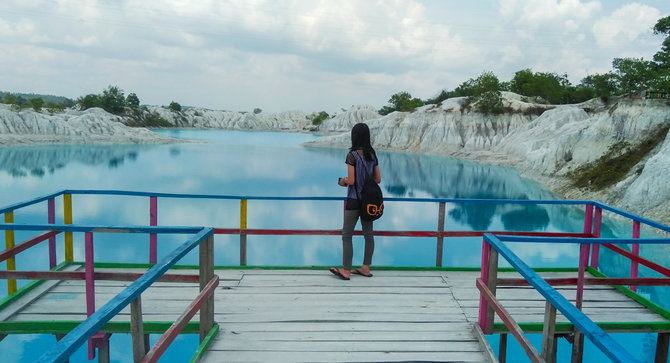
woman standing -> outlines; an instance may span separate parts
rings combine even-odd
[[[347,170],[347,177],[338,179],[339,186],[347,186],[347,200],[345,206],[344,219],[342,232],[343,250],[343,268],[330,267],[330,272],[345,280],[349,280],[352,273],[368,277],[372,277],[370,270],[374,248],[373,222],[361,219],[361,223],[365,242],[365,247],[363,265],[358,269],[352,270],[352,262],[353,254],[352,237],[354,228],[360,216],[360,198],[361,192],[367,180],[371,178],[377,183],[381,183],[381,176],[375,151],[371,145],[369,127],[364,123],[358,123],[352,128],[351,135],[352,146],[346,158]]]

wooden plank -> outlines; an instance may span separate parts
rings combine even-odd
[[[220,331],[221,339],[235,341],[243,340],[280,341],[293,341],[297,340],[304,341],[344,340],[363,341],[408,341],[406,342],[430,340],[431,341],[474,341],[473,334],[467,330],[467,326],[463,326],[462,331],[445,331],[441,330],[431,331],[415,331],[411,330],[401,331],[386,331],[380,330],[368,331],[364,330],[356,331],[345,330],[327,331],[301,331],[297,330],[291,331],[257,331],[233,330]],[[241,325],[240,329],[245,329]]]
[[[615,361],[634,361],[634,358],[616,341],[593,322],[586,317],[585,315],[553,289],[527,265],[516,256],[498,237],[486,234],[485,238],[508,262],[528,280],[530,281],[532,286],[539,290],[543,291],[543,296],[562,313],[569,316],[571,321],[579,331],[585,335],[609,358]],[[584,240],[583,244],[589,243]]]
[[[244,276],[239,285],[240,288],[251,287],[301,287],[305,288],[316,287],[333,287],[344,288],[366,286],[364,287],[389,288],[393,287],[402,288],[444,288],[446,287],[441,278],[437,277],[432,278],[420,277],[388,277],[375,273],[374,278],[365,280],[361,278],[356,278],[348,282],[347,286],[342,286],[342,281],[333,277],[333,275],[305,276],[286,275],[282,276],[270,276],[266,275]]]
[[[637,314],[628,314],[624,317],[620,314],[589,314],[588,317],[595,322],[621,322],[623,318],[627,321],[631,321],[641,323],[650,323],[655,322],[659,323],[668,321],[657,315],[651,314],[647,314],[639,310]],[[533,314],[513,313],[512,317],[520,323],[541,323],[543,320],[543,314]],[[464,311],[469,321],[476,321],[478,314],[478,309],[468,309]],[[557,315],[557,322],[568,322],[567,318],[562,315]],[[496,317],[496,322],[500,322],[499,321]]]
[[[164,273],[168,270],[180,259],[199,244],[205,238],[212,234],[213,229],[202,229],[200,232],[190,238],[162,259],[160,263],[151,268],[148,273],[144,275],[121,293],[98,310],[85,321],[67,335],[60,341],[43,354],[39,361],[58,361],[70,356],[85,340],[96,332],[109,321],[114,319],[119,311],[121,310],[136,298]]]
[[[542,356],[547,363],[556,363],[556,341],[555,337],[556,309],[548,302],[546,302],[545,306],[544,323],[543,321],[544,328],[543,328],[541,352]]]
[[[531,361],[536,363],[543,362],[541,357],[535,348],[530,342],[516,322],[496,300],[494,291],[490,291],[488,285],[481,279],[477,279],[477,288],[482,292],[482,295],[486,300],[491,310],[495,310],[499,318],[504,321],[505,324],[517,340],[528,357]],[[493,325],[493,318],[489,319],[490,329]],[[490,273],[488,278],[491,278]]]
[[[78,271],[0,271],[0,279],[19,279],[42,280],[85,280],[85,273]],[[96,286],[98,281],[105,280],[115,280],[134,281],[143,275],[139,273],[105,272],[94,272],[93,274],[96,280]],[[188,275],[168,274],[160,277],[159,281],[189,282],[192,283],[198,282],[197,275]]]
[[[467,341],[410,341],[360,341],[341,339],[330,341],[323,340],[316,343],[308,341],[263,341],[231,339],[215,339],[210,347],[210,351],[268,351],[279,352],[286,351],[315,352],[383,352],[395,351],[410,352],[483,352],[477,340]]]
[[[392,315],[390,314],[363,312],[351,312],[333,313],[316,311],[303,314],[297,313],[279,315],[271,313],[267,314],[261,313],[239,314],[233,314],[219,313],[215,314],[215,320],[220,324],[224,325],[229,322],[288,322],[319,321],[323,322],[330,321],[343,321],[354,322],[352,321],[369,322],[375,321],[380,322],[437,322],[446,323],[459,322],[464,320],[464,315],[455,313],[448,315],[436,313],[430,314],[416,314],[410,315],[405,313],[401,313]]]
[[[202,358],[201,362],[307,362],[320,363],[324,362],[328,363],[335,362],[372,362],[376,361],[395,362],[409,362],[413,361],[434,362],[481,362],[485,360],[481,352],[397,352],[393,351],[387,352],[350,352],[346,351],[336,352],[273,352],[227,351],[213,351],[209,350]]]
[[[145,344],[143,326],[143,320],[141,296],[139,296],[130,303],[131,315],[130,321],[131,325],[131,332],[134,362],[139,362],[145,355],[148,348]]]
[[[436,266],[442,266],[443,256],[443,242],[444,238],[443,236],[445,221],[445,212],[446,206],[444,202],[440,202],[438,210],[438,226],[437,231],[438,233],[436,251]]]
[[[46,322],[55,321],[83,321],[87,318],[86,314],[61,314],[57,315],[45,313],[43,314],[19,314],[17,318],[10,319],[10,321],[48,321]],[[164,322],[168,321],[170,322],[174,321],[179,317],[179,313],[169,314],[153,314],[149,312],[144,312],[143,315],[145,323],[150,322]],[[120,313],[112,318],[110,321],[115,322],[128,322],[130,318],[130,314]]]
[[[207,315],[207,318],[211,320],[211,314],[204,313],[201,309],[203,305],[209,298],[218,284],[218,276],[215,275],[208,284],[204,287],[199,295],[186,309],[172,325],[159,339],[150,351],[143,357],[142,362],[157,362],[181,331],[191,319],[195,315],[196,311],[200,311],[200,317]],[[202,323],[200,323],[200,331],[202,331]]]
[[[214,324],[214,315],[215,311],[214,302],[214,292],[219,281],[218,276],[214,279],[215,276],[213,272],[214,266],[214,243],[213,235],[209,235],[199,246],[199,267],[200,291],[199,298],[206,289],[211,289],[206,298],[203,298],[199,308],[200,332],[200,342],[204,340],[212,329]]]
[[[657,341],[655,355],[655,363],[666,363],[668,360],[668,349],[670,341],[670,333],[659,333],[657,337]]]
[[[42,297],[49,290],[58,285],[59,281],[45,281],[13,302],[8,306],[0,311],[0,321],[8,320],[23,308],[32,304]],[[64,271],[72,271],[79,268],[79,266],[69,265],[63,268]]]
[[[670,278],[585,278],[583,282],[585,286],[592,285],[607,285],[611,286],[618,285],[633,285],[633,284],[641,286],[665,286],[670,285]],[[576,278],[545,278],[545,281],[552,286],[577,285],[578,279]],[[524,279],[499,279],[498,284],[501,286],[527,286],[528,282]]]
[[[433,302],[405,300],[397,302],[393,305],[387,305],[381,304],[378,298],[366,296],[356,300],[348,300],[341,303],[333,304],[332,299],[321,297],[317,295],[308,295],[309,299],[284,297],[280,300],[273,301],[263,298],[261,303],[254,303],[254,299],[249,297],[232,299],[218,297],[215,301],[215,305],[223,304],[230,307],[225,312],[232,313],[241,313],[250,311],[251,307],[256,310],[262,309],[267,312],[300,312],[306,309],[317,309],[326,306],[333,311],[350,311],[354,309],[365,311],[375,311],[381,313],[392,313],[402,311],[411,311],[417,313],[428,311],[447,312],[455,310],[461,311],[457,303],[452,300]],[[85,298],[82,294],[57,294],[49,293],[38,302],[25,307],[21,312],[26,313],[38,313],[43,311],[60,312],[79,312],[84,310]],[[154,310],[165,310],[170,311],[182,309],[194,298],[189,295],[185,298],[170,300],[168,295],[157,296],[153,295],[143,296],[144,304]],[[97,294],[96,308],[100,307],[114,295],[103,295]]]
[[[341,322],[343,321],[325,323],[313,321],[311,322],[276,322],[272,324],[268,324],[264,322],[258,323],[251,322],[245,323],[230,323],[225,325],[225,331],[234,332],[339,332],[355,332],[359,331],[374,332],[386,332],[390,331],[399,332],[456,332],[467,331],[472,324],[464,321],[451,323],[447,324],[434,322],[427,322],[418,324],[413,322],[396,322],[392,323],[382,322]]]
[[[636,255],[618,246],[610,244],[604,244],[605,247],[634,261],[667,277],[670,277],[670,269],[662,266],[646,259]]]
[[[486,359],[486,362],[491,363],[498,363],[498,360],[481,329],[478,324],[474,323],[472,325],[472,329],[477,339],[480,343],[480,345],[483,349],[483,353]],[[506,337],[506,334],[502,334],[501,337],[504,336]]]
[[[17,244],[12,247],[0,252],[0,262],[4,261],[42,242],[54,237],[60,233],[60,231],[50,231],[37,236],[36,236]]]

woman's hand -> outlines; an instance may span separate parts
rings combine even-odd
[[[345,186],[347,185],[346,180],[346,178],[339,178],[338,183],[341,186]]]

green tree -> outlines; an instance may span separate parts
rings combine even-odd
[[[667,35],[663,42],[661,50],[654,55],[653,60],[658,63],[658,65],[666,71],[670,71],[670,16],[657,20],[659,21],[656,24],[653,29],[654,34],[662,34]]]
[[[621,94],[627,94],[639,92],[648,88],[654,84],[658,75],[656,62],[646,61],[642,58],[638,59],[634,58],[615,58],[612,63],[615,70],[618,82],[618,92]]]
[[[56,103],[49,101],[46,106],[47,107],[47,111],[52,114],[64,111],[65,107],[64,105],[59,103]]]
[[[258,114],[262,112],[262,109],[258,108],[254,108],[253,112],[254,114]]]
[[[34,111],[39,112],[43,106],[44,104],[44,102],[42,98],[33,98],[29,100],[29,102]]]
[[[580,86],[572,87],[574,86],[567,87],[565,95],[565,99],[567,103],[580,103],[592,99],[596,97],[595,89],[591,87],[587,87],[579,85]]]
[[[122,90],[115,86],[109,86],[104,90],[100,98],[101,103],[101,107],[106,111],[110,113],[119,115],[124,112],[125,104],[125,98],[124,94]]]
[[[385,115],[395,111],[407,112],[412,110],[423,105],[423,101],[418,98],[413,98],[409,92],[403,91],[404,92],[399,92],[391,96],[388,102],[392,105],[390,106],[386,106],[379,110],[379,114]]]
[[[312,124],[315,125],[319,125],[326,119],[330,117],[328,113],[324,111],[322,111],[317,114],[316,114],[312,120]]]
[[[446,92],[448,91],[442,90],[435,98],[427,99],[428,100],[424,101],[424,104],[437,104],[449,98],[449,93]]]
[[[125,102],[126,106],[135,109],[139,108],[140,104],[140,100],[139,99],[135,93],[130,93],[126,98]]]
[[[474,95],[475,94],[476,80],[472,78],[462,83],[451,93],[450,97],[470,97]]]
[[[534,73],[529,69],[525,69],[515,73],[515,75],[510,83],[510,91],[529,97],[541,97],[546,101],[553,104],[565,103],[566,99],[564,97],[567,87],[571,86],[566,76],[560,76],[554,73],[546,73],[538,72]]]
[[[173,101],[169,104],[168,109],[169,109],[175,112],[178,112],[182,110],[182,108],[180,104],[174,101]]]
[[[473,90],[474,94],[470,98],[471,102],[478,107],[480,111],[486,114],[498,114],[502,113],[502,97],[500,89],[501,88],[499,80],[495,74],[491,72],[483,72],[477,79]]]
[[[5,104],[14,105],[18,102],[17,101],[16,96],[10,93],[9,92],[6,96],[5,94],[4,102]]]
[[[531,69],[524,69],[516,72],[513,78],[510,82],[510,90],[518,94],[528,96],[535,96],[529,93],[533,93],[534,75]]]
[[[25,108],[29,107],[29,103],[27,99],[21,96],[18,96],[16,99],[16,105],[20,108]]]
[[[88,94],[88,95],[80,97],[77,99],[77,103],[82,111],[83,110],[84,110],[95,107],[101,107],[101,105],[100,96],[93,94]]]
[[[593,89],[595,96],[606,100],[617,93],[617,81],[616,76],[612,73],[607,73],[603,74],[598,74],[590,75],[581,80],[580,86]]]

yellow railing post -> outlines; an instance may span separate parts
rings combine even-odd
[[[5,230],[5,240],[6,250],[14,247],[15,243],[14,230]],[[14,293],[17,289],[16,280],[7,280],[8,295]],[[7,271],[12,271],[16,270],[15,258],[11,257],[6,260]],[[14,216],[13,211],[4,213],[4,223],[14,223]]]
[[[247,229],[247,199],[241,199],[240,202],[240,265],[244,267],[247,263],[247,236],[244,230]]]
[[[72,224],[72,201],[71,194],[63,194],[64,214],[64,224]],[[65,242],[64,244],[65,252],[65,261],[69,262],[73,262],[73,237],[72,232],[65,232],[64,238]]]

